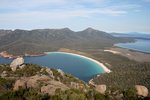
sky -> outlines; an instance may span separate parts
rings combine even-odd
[[[111,32],[139,32],[150,33],[150,0],[0,0],[0,29],[25,29],[29,30],[33,29],[58,28],[62,28],[67,27],[74,31],[78,31],[88,28],[86,27],[91,27],[102,31]]]

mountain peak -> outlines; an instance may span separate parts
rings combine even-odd
[[[84,30],[86,31],[91,31],[96,30],[90,27],[89,27]]]
[[[67,28],[63,28],[60,30],[68,31],[72,31],[72,30],[66,27]]]
[[[90,33],[94,31],[98,31],[90,27],[86,28],[88,29],[82,30],[87,32]]]
[[[104,31],[100,31],[90,27],[89,27],[84,30],[82,30],[89,33],[96,32],[102,32]]]

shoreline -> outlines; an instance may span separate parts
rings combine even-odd
[[[25,53],[24,55],[20,55],[16,56],[7,52],[8,51],[4,51],[0,52],[0,57],[3,58],[10,59],[14,59],[20,57],[34,57],[43,56],[47,54],[45,52],[37,54],[29,54]]]
[[[135,49],[128,48],[116,46],[113,47],[117,48],[126,49],[133,52],[137,52],[146,54],[150,54],[150,52],[142,51]]]
[[[73,53],[68,52],[70,53],[66,52],[57,52],[60,53],[64,53],[76,56],[84,58],[92,61],[96,63],[103,69],[105,73],[110,73],[112,71],[106,67],[103,63],[101,63],[98,61],[92,58],[81,55]],[[52,53],[54,52],[45,52],[47,54]]]
[[[117,44],[114,44],[114,46],[113,47],[115,47],[115,48],[122,48],[122,49],[126,49],[130,51],[133,51],[133,52],[140,52],[140,53],[144,53],[144,54],[150,54],[150,51],[143,51],[138,49],[130,48],[130,47],[119,46],[118,44],[124,44],[124,43],[117,43]],[[140,41],[140,40],[145,40],[145,39],[137,39],[137,38],[135,38],[135,42],[133,42],[133,43],[138,42],[138,40]],[[149,41],[150,39],[146,40]],[[127,42],[127,43],[130,43],[130,42]],[[132,43],[132,42],[131,43]]]
[[[44,53],[46,52],[39,54],[25,54],[24,57],[33,57],[44,56],[48,54]]]
[[[94,62],[97,64],[104,70],[104,73],[110,73],[112,71],[106,67],[104,64],[94,59],[80,54],[72,53],[71,52],[66,52],[65,51],[63,52],[63,51],[55,51],[59,53],[66,53],[66,54],[70,54],[70,55],[78,56],[78,57],[81,57],[87,59]],[[50,53],[54,53],[54,52],[43,52],[42,54],[37,54],[37,55],[34,55],[34,54],[24,54],[23,57],[38,57],[38,56],[44,56]],[[7,59],[14,59],[21,56],[13,56],[12,54],[11,56],[8,56],[7,57],[3,55],[1,55],[0,57],[2,57],[2,58],[7,58]],[[7,52],[6,53],[7,54]],[[10,55],[10,54],[9,55]]]
[[[14,56],[6,51],[2,51],[1,53],[0,51],[0,57],[11,59],[11,58],[15,58],[17,56]]]
[[[87,59],[94,62],[100,66],[98,67],[101,67],[102,68],[104,72],[102,73],[110,73],[111,71],[111,70],[107,68],[104,64],[96,60],[91,57],[85,56],[87,55],[78,54],[74,52],[73,53],[64,51],[58,51],[54,52],[43,52],[43,53],[38,55],[34,55],[32,54],[33,55],[27,54],[26,54],[22,57],[35,57],[47,55],[50,53],[63,53],[71,55],[80,57],[86,59]],[[88,83],[94,86],[97,85],[93,82],[93,78],[89,80]],[[99,74],[95,77],[97,77],[101,74]],[[7,57],[2,57],[5,58]],[[14,58],[14,57],[13,56],[13,58]],[[16,58],[16,57],[15,56],[15,58]],[[9,59],[9,58],[8,57],[8,59]]]
[[[116,47],[111,47],[113,48],[105,49],[104,52],[109,52],[116,55],[120,55],[125,57],[131,60],[133,60],[139,62],[150,62],[149,58],[150,60],[150,54],[149,53],[145,53],[137,51],[124,48]]]

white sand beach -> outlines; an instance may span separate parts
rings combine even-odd
[[[66,54],[74,55],[74,56],[78,56],[92,61],[98,64],[98,65],[103,68],[104,71],[105,71],[105,73],[110,73],[112,71],[108,69],[103,63],[101,63],[96,60],[94,60],[94,59],[81,55],[80,55],[79,54],[69,53],[68,52],[60,52],[60,53],[66,53]],[[59,53],[59,52],[58,52]]]
[[[120,52],[112,50],[103,50],[106,52],[110,52],[114,54],[120,54]]]

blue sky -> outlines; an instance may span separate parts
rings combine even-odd
[[[84,29],[88,27],[92,27],[96,29],[108,32],[141,32],[150,33],[150,0],[0,0],[0,29],[33,29],[42,28],[40,29],[47,28],[62,28],[67,27],[75,31],[83,30]]]

